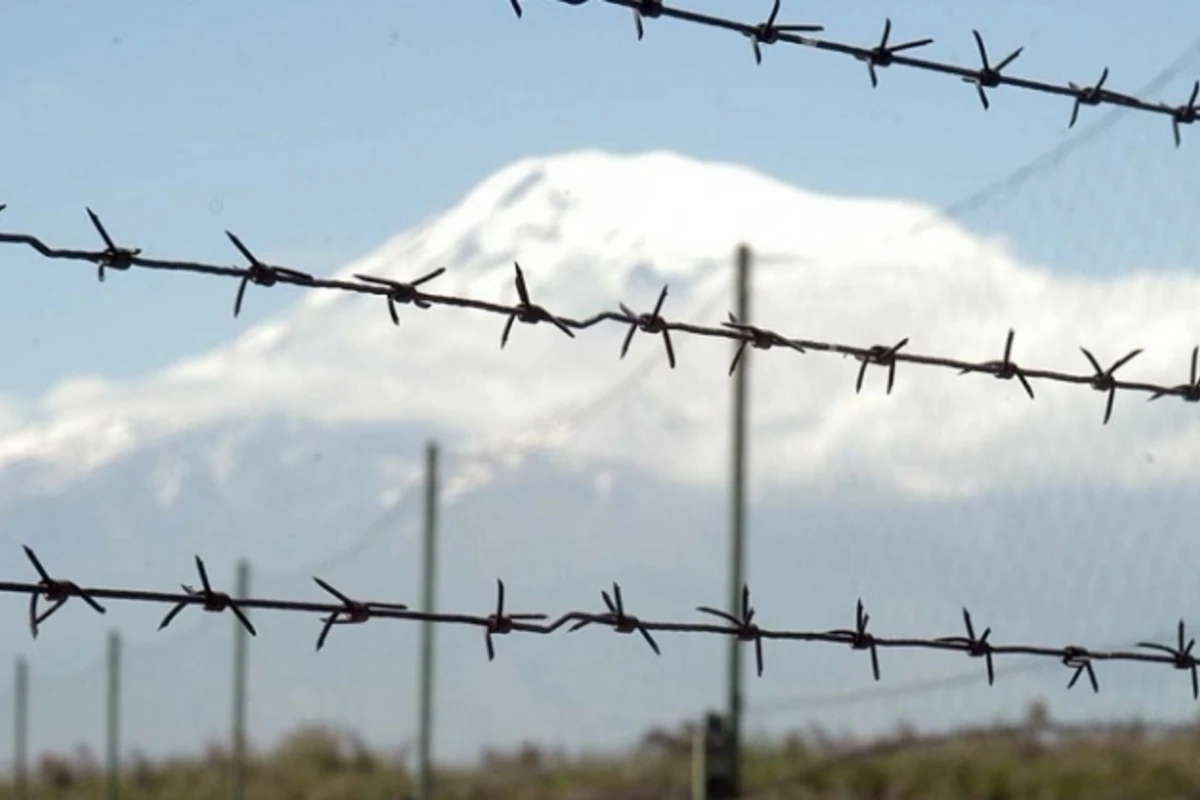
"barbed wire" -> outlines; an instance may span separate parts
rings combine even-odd
[[[731,612],[703,605],[696,610],[724,623],[647,620],[628,612],[619,583],[600,593],[605,610],[598,612],[572,610],[553,618],[547,613],[507,613],[505,582],[498,578],[495,610],[485,615],[413,611],[403,603],[355,600],[316,575],[313,582],[339,602],[331,603],[260,597],[235,598],[212,587],[202,558],[194,557],[201,587],[182,584],[183,594],[125,588],[83,587],[76,582],[52,577],[30,546],[23,548],[39,579],[36,583],[0,581],[0,593],[28,595],[30,634],[36,639],[40,626],[70,599],[78,597],[100,615],[108,613],[101,599],[170,605],[158,629],[166,628],[185,608],[195,605],[210,613],[230,612],[251,636],[258,633],[246,612],[252,609],[324,615],[315,650],[322,650],[334,626],[365,623],[373,619],[396,619],[481,628],[489,661],[496,657],[494,637],[516,633],[547,635],[563,630],[573,632],[594,624],[621,634],[638,634],[657,656],[662,652],[654,633],[703,634],[733,637],[754,647],[758,676],[764,672],[764,641],[782,640],[839,645],[869,653],[874,680],[881,680],[879,649],[913,649],[950,651],[984,659],[989,686],[995,683],[994,658],[1015,655],[1056,659],[1073,672],[1066,687],[1070,689],[1085,675],[1095,693],[1100,691],[1095,662],[1133,662],[1166,666],[1190,672],[1193,699],[1200,698],[1199,660],[1193,654],[1196,639],[1187,639],[1184,620],[1179,620],[1176,646],[1139,642],[1140,650],[1093,650],[1079,645],[1055,646],[992,643],[990,627],[978,635],[971,615],[965,607],[961,612],[966,634],[931,638],[878,636],[867,629],[870,619],[861,599],[857,603],[853,628],[822,631],[766,628],[756,623],[748,585],[743,588],[740,608]],[[50,605],[39,612],[39,600]]]
[[[802,35],[824,31],[824,26],[817,24],[781,24],[777,22],[782,0],[774,0],[770,13],[764,22],[753,24],[670,6],[659,0],[599,0],[632,10],[638,41],[644,38],[645,21],[664,17],[741,34],[750,40],[756,62],[762,64],[762,46],[782,42],[852,57],[866,65],[872,87],[878,87],[878,70],[897,65],[956,77],[974,86],[984,111],[991,109],[987,90],[1006,86],[1044,94],[1068,97],[1074,100],[1068,126],[1074,127],[1083,106],[1118,105],[1140,111],[1165,115],[1171,118],[1175,147],[1181,146],[1181,126],[1195,123],[1200,117],[1200,80],[1196,81],[1187,102],[1176,106],[1152,102],[1105,88],[1110,71],[1105,65],[1096,84],[1058,84],[1012,76],[1002,72],[1024,52],[1024,47],[1018,47],[998,62],[991,61],[982,36],[978,30],[971,30],[980,58],[980,66],[976,68],[908,56],[903,53],[933,44],[935,39],[924,38],[895,43],[891,42],[892,21],[885,18],[881,40],[871,47]],[[508,0],[518,18],[524,14],[520,0]],[[582,6],[588,0],[557,0],[572,6]]]
[[[506,348],[515,323],[552,325],[572,340],[576,332],[608,322],[629,326],[619,354],[623,359],[637,331],[661,337],[670,367],[676,368],[676,356],[671,337],[672,332],[701,337],[726,339],[738,344],[727,374],[733,375],[747,347],[763,350],[784,349],[800,354],[816,352],[836,354],[860,361],[855,386],[856,393],[862,391],[868,367],[876,366],[887,370],[886,390],[889,395],[894,387],[897,364],[906,363],[953,370],[961,374],[988,374],[1004,381],[1016,379],[1031,400],[1036,397],[1030,381],[1040,380],[1085,386],[1106,395],[1103,424],[1110,422],[1118,390],[1148,393],[1151,401],[1172,395],[1190,403],[1200,402],[1200,345],[1192,349],[1188,382],[1174,385],[1118,380],[1114,373],[1144,351],[1140,347],[1130,351],[1106,367],[1088,348],[1079,347],[1092,372],[1082,374],[1019,366],[1012,356],[1015,332],[1008,330],[1001,359],[974,362],[939,355],[919,354],[905,350],[910,340],[906,336],[894,344],[862,346],[788,336],[738,320],[732,311],[719,327],[670,320],[661,315],[669,290],[664,286],[651,313],[637,313],[621,302],[618,311],[604,311],[580,320],[555,314],[544,306],[533,303],[520,262],[514,262],[514,287],[519,301],[512,306],[459,295],[430,293],[420,288],[447,271],[443,266],[407,282],[355,273],[356,281],[316,277],[303,271],[263,263],[236,235],[226,230],[227,237],[249,264],[244,267],[142,257],[140,248],[118,247],[97,215],[89,208],[86,213],[106,248],[97,251],[51,247],[31,234],[0,232],[0,244],[23,244],[47,259],[88,262],[97,265],[99,280],[103,282],[107,271],[128,271],[135,267],[239,279],[233,307],[234,318],[239,316],[248,285],[267,287],[283,284],[384,297],[392,323],[400,325],[399,305],[424,309],[443,306],[505,316],[499,345]]]

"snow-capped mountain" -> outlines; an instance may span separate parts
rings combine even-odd
[[[514,604],[579,606],[621,572],[630,598],[667,617],[723,597],[723,480],[727,472],[728,343],[676,335],[678,369],[668,369],[660,341],[640,332],[621,361],[622,326],[600,325],[569,340],[549,325],[517,326],[506,348],[498,346],[504,317],[448,308],[402,308],[398,329],[380,299],[313,290],[284,315],[247,330],[231,343],[135,381],[73,380],[36,401],[6,402],[0,421],[0,515],[13,578],[26,574],[16,543],[30,541],[50,566],[83,583],[175,584],[188,579],[192,551],[223,565],[244,554],[262,571],[302,571],[270,591],[310,596],[309,568],[346,547],[339,576],[363,595],[410,591],[416,576],[413,507],[423,440],[435,436],[447,446],[444,604],[487,608],[496,576],[512,578]],[[1121,395],[1111,424],[1102,427],[1103,397],[1086,387],[1038,383],[1032,403],[1016,384],[902,364],[890,397],[875,369],[855,395],[856,362],[825,354],[770,351],[751,357],[755,571],[772,625],[817,617],[816,627],[839,627],[860,593],[886,604],[880,618],[908,628],[953,627],[964,602],[989,606],[1015,635],[1093,635],[1112,645],[1165,631],[1196,592],[1174,566],[1195,557],[1178,511],[1200,466],[1190,405]],[[490,176],[457,205],[336,272],[409,280],[441,266],[448,270],[426,289],[513,303],[513,261],[523,266],[534,302],[576,319],[626,303],[648,311],[665,284],[669,318],[717,325],[730,305],[734,248],[744,241],[755,250],[753,321],[791,335],[862,345],[908,342],[911,351],[978,360],[999,358],[1008,328],[1017,329],[1014,358],[1027,366],[1086,372],[1081,344],[1107,364],[1139,345],[1147,349],[1121,375],[1171,383],[1184,382],[1200,283],[1193,275],[1134,272],[1115,280],[1064,279],[912,202],[817,196],[737,166],[703,163],[667,152],[627,156],[584,152],[520,161]],[[672,667],[629,666],[640,654],[624,639],[593,663],[594,646],[508,641],[497,664],[480,663],[476,637],[453,632],[440,659],[454,692],[440,736],[461,755],[490,740],[578,735],[576,743],[606,740],[575,717],[631,708],[628,733],[663,716],[692,713],[716,692],[720,661],[714,644],[672,642],[669,652],[708,664],[668,684]],[[354,630],[313,658],[308,620],[273,619],[255,645],[257,730],[272,736],[305,714],[340,716],[386,740],[412,728],[379,708],[376,695],[407,709],[391,676],[411,671],[399,639]],[[189,711],[167,691],[166,676],[221,692],[207,655],[187,640],[145,664],[141,690],[163,695],[137,712],[159,746],[185,746],[200,733],[160,734]],[[95,625],[85,607],[66,610],[28,652],[67,671],[92,660]],[[839,688],[841,656],[780,655],[774,663],[815,670],[807,692]],[[225,620],[197,621],[205,646],[227,647]],[[157,610],[120,610],[147,640]],[[343,705],[312,693],[328,678],[356,699]],[[1171,708],[1155,694],[1159,680],[1139,687],[1142,707]],[[1095,594],[1090,581],[1111,585],[1119,572],[1121,597]],[[0,632],[24,635],[16,613],[0,616]],[[1133,536],[1150,511],[1158,532],[1148,541]],[[205,736],[220,733],[223,704],[209,713]],[[1046,604],[1063,608],[1066,631],[1044,615]],[[1100,555],[1077,555],[1080,534],[1101,548]],[[1150,630],[1137,626],[1149,614],[1167,615]],[[1080,597],[1109,609],[1098,621]],[[601,668],[635,671],[631,684]],[[797,690],[780,676],[774,694]]]
[[[624,157],[588,152],[520,161],[488,178],[455,207],[338,271],[338,278],[363,273],[404,280],[446,266],[430,290],[513,303],[513,261],[521,261],[536,302],[578,318],[625,303],[648,311],[662,286],[669,286],[666,315],[716,325],[730,305],[733,251],[740,241],[755,248],[754,317],[758,324],[788,333],[855,344],[892,343],[906,336],[913,351],[976,359],[999,358],[1007,328],[1017,329],[1015,357],[1031,365],[1086,372],[1080,344],[1108,363],[1138,345],[1147,349],[1122,374],[1182,383],[1196,332],[1189,316],[1200,295],[1200,282],[1187,276],[1133,273],[1116,281],[1064,280],[1016,260],[1001,241],[980,239],[950,222],[928,225],[935,211],[907,202],[823,197],[795,189],[737,166],[702,164],[667,152]],[[555,411],[590,399],[638,370],[660,345],[639,334],[626,363],[617,359],[622,328],[599,325],[570,342],[548,326],[516,328],[510,347],[498,348],[502,317],[452,309],[406,310],[398,331],[389,321],[382,299],[315,291],[285,315],[246,331],[229,345],[130,383],[68,382],[6,422],[0,442],[0,465],[29,470],[51,485],[178,432],[251,413],[276,413],[325,422],[420,422],[475,436],[523,432]],[[839,480],[858,474],[923,493],[956,493],[1072,475],[1130,484],[1146,480],[1143,453],[1155,454],[1155,479],[1195,475],[1192,417],[1176,403],[1144,408],[1136,396],[1119,403],[1116,421],[1096,437],[1103,400],[1079,388],[1040,384],[1036,403],[987,379],[905,367],[890,398],[873,379],[862,396],[853,396],[854,363],[830,356],[772,352],[757,360],[754,415],[760,480]],[[728,344],[676,335],[681,368],[670,372],[662,359],[607,419],[556,443],[577,455],[623,458],[685,479],[708,481],[723,475],[725,409]],[[1034,453],[1020,441],[1047,444]]]

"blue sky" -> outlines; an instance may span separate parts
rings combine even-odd
[[[901,196],[944,206],[1066,139],[1069,102],[1013,90],[995,92],[992,112],[984,113],[968,87],[952,79],[892,68],[873,92],[862,65],[835,55],[777,45],[757,68],[745,39],[664,19],[650,26],[645,42],[636,42],[628,12],[596,1],[577,9],[549,0],[528,0],[524,20],[514,18],[506,0],[253,4],[219,0],[193,3],[114,0],[101,4],[9,3],[0,22],[0,201],[10,204],[0,223],[62,245],[94,246],[83,206],[96,208],[118,239],[159,255],[234,262],[237,258],[221,233],[228,226],[268,260],[324,273],[449,204],[496,168],[524,156],[594,146],[623,152],[668,147],[696,157],[742,162],[807,189],[837,193]],[[31,398],[70,374],[132,376],[222,341],[296,298],[293,290],[253,292],[240,321],[230,317],[233,284],[195,277],[120,274],[101,287],[83,266],[44,263],[12,248],[4,252],[6,288],[0,297],[0,332],[8,348],[2,390]],[[1019,44],[1028,48],[1012,69],[1033,77],[1091,83],[1107,64],[1114,89],[1134,89],[1195,42],[1200,7],[1163,0],[1131,4],[1104,1],[1090,4],[1086,17],[1067,4],[785,4],[784,21],[823,22],[829,37],[869,44],[891,14],[896,39],[934,36],[929,56],[970,63],[975,57],[969,29],[980,27],[997,59]],[[1082,231],[1049,244],[1051,254],[1087,245],[1088,205],[1111,178],[1125,197],[1162,190],[1134,177],[1146,173],[1193,193],[1200,143],[1173,150],[1167,120],[1140,116],[1122,122],[1138,142],[1132,151],[1110,148],[1104,174],[1077,173],[1039,192],[1043,207],[981,220],[1035,248],[1059,219],[1080,224]],[[754,18],[767,13],[769,3],[707,1],[688,7]],[[1184,97],[1199,63],[1172,85],[1171,101]],[[1084,108],[1084,126],[1102,113]],[[1090,181],[1082,197],[1066,194]]]

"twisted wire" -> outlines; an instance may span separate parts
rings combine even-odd
[[[765,22],[749,23],[668,5],[662,0],[599,0],[603,2],[632,10],[637,38],[644,39],[646,21],[665,17],[693,24],[740,34],[750,40],[756,63],[761,64],[763,59],[762,47],[781,42],[850,57],[865,64],[873,88],[879,85],[878,70],[898,66],[956,77],[974,87],[984,111],[991,109],[987,89],[1010,87],[1037,93],[1070,98],[1073,102],[1068,127],[1074,127],[1084,106],[1116,105],[1143,112],[1164,115],[1171,120],[1175,147],[1182,145],[1181,126],[1194,124],[1200,117],[1200,80],[1195,81],[1187,102],[1177,105],[1153,102],[1105,88],[1110,70],[1105,66],[1095,84],[1060,84],[1014,76],[1004,72],[1025,50],[1020,46],[998,61],[992,61],[979,30],[971,30],[980,58],[980,66],[973,68],[952,63],[919,58],[904,53],[934,44],[934,39],[928,37],[896,43],[891,41],[892,23],[890,18],[885,20],[881,38],[876,45],[866,46],[803,35],[824,32],[824,26],[817,24],[782,24],[777,22],[782,0],[775,0]],[[520,0],[508,0],[518,18],[524,16]],[[557,0],[572,6],[582,6],[588,0]]]
[[[232,310],[235,318],[240,314],[248,286],[270,287],[282,284],[383,297],[392,323],[400,325],[400,305],[426,310],[438,305],[506,317],[500,336],[501,349],[507,346],[515,323],[551,325],[573,340],[577,332],[605,323],[629,326],[619,354],[623,359],[635,334],[641,332],[661,338],[670,368],[677,364],[672,334],[725,339],[737,344],[728,374],[733,375],[746,348],[787,350],[797,354],[824,353],[851,357],[860,363],[854,387],[861,393],[869,366],[886,370],[886,389],[889,395],[894,387],[897,365],[905,363],[958,371],[959,375],[985,374],[1007,381],[1016,380],[1031,400],[1035,398],[1033,381],[1050,381],[1087,387],[1105,396],[1103,424],[1110,422],[1117,392],[1142,392],[1152,401],[1171,396],[1191,403],[1200,402],[1200,346],[1192,349],[1188,382],[1174,385],[1118,379],[1115,373],[1144,351],[1138,347],[1105,366],[1088,348],[1079,347],[1090,371],[1080,374],[1051,369],[1019,366],[1012,356],[1015,332],[1009,329],[1000,360],[969,361],[935,354],[918,354],[905,349],[909,343],[907,336],[892,344],[858,345],[795,337],[740,321],[732,314],[717,327],[667,319],[662,313],[669,289],[664,286],[652,311],[639,313],[622,303],[617,311],[603,311],[581,319],[563,316],[533,302],[521,265],[514,261],[514,287],[518,302],[508,305],[460,295],[431,293],[422,287],[447,271],[443,266],[408,282],[357,273],[354,281],[316,277],[308,273],[263,262],[233,233],[226,231],[228,239],[247,262],[247,266],[223,265],[145,257],[140,249],[117,245],[100,219],[91,209],[86,211],[105,248],[92,250],[51,247],[32,234],[0,232],[0,244],[26,245],[45,259],[84,262],[96,265],[98,278],[103,283],[108,272],[136,268],[192,273],[239,280]]]
[[[496,658],[494,637],[513,633],[548,635],[564,630],[570,633],[595,624],[621,634],[638,634],[657,656],[662,652],[654,633],[719,635],[736,638],[754,648],[758,676],[764,671],[764,641],[787,641],[838,645],[869,654],[874,680],[881,680],[880,649],[934,650],[949,651],[984,659],[989,686],[995,684],[995,657],[1020,655],[1057,660],[1071,671],[1068,689],[1085,677],[1095,693],[1101,689],[1094,664],[1115,661],[1164,666],[1190,673],[1193,699],[1200,698],[1200,680],[1194,648],[1197,640],[1187,637],[1183,619],[1178,622],[1176,645],[1147,642],[1138,644],[1139,650],[1095,650],[1079,645],[993,644],[990,627],[978,633],[968,609],[961,610],[965,634],[934,637],[887,637],[869,631],[870,616],[858,600],[853,627],[822,631],[762,627],[756,621],[748,586],[742,589],[740,608],[730,611],[707,606],[696,609],[717,622],[648,620],[629,613],[619,584],[600,592],[604,608],[598,611],[570,610],[553,617],[546,613],[511,613],[506,610],[506,586],[498,578],[496,604],[488,615],[413,611],[402,603],[357,600],[315,575],[313,581],[337,603],[264,597],[235,598],[212,587],[202,558],[194,557],[201,587],[183,584],[181,593],[128,588],[84,587],[73,581],[52,577],[31,548],[23,548],[39,579],[35,582],[0,581],[0,593],[28,596],[30,634],[36,639],[41,625],[72,598],[79,598],[99,614],[108,613],[101,600],[149,603],[171,606],[158,628],[163,629],[191,605],[212,613],[230,612],[252,636],[258,632],[246,613],[252,609],[323,615],[315,649],[322,649],[334,626],[365,623],[374,619],[394,619],[473,627],[483,631],[488,660]]]

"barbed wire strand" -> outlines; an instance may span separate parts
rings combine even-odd
[[[1176,106],[1152,102],[1105,88],[1109,75],[1108,66],[1103,68],[1095,84],[1059,84],[1008,75],[1004,72],[1025,50],[1019,46],[999,61],[992,61],[979,30],[971,30],[980,58],[980,67],[972,68],[952,63],[923,59],[903,54],[933,44],[935,40],[927,37],[893,44],[891,18],[885,19],[880,41],[871,47],[803,35],[824,32],[824,26],[817,24],[782,24],[777,21],[781,8],[781,0],[775,0],[766,21],[754,24],[670,6],[660,0],[599,0],[603,2],[632,10],[638,41],[644,38],[646,21],[664,17],[739,34],[750,40],[754,57],[758,65],[763,61],[762,47],[781,42],[851,57],[865,64],[872,87],[879,85],[878,70],[898,66],[956,77],[973,86],[984,111],[991,109],[987,89],[1010,87],[1033,92],[1070,98],[1073,102],[1068,127],[1074,127],[1084,106],[1117,105],[1144,112],[1166,115],[1171,121],[1175,147],[1182,145],[1181,127],[1195,123],[1200,117],[1200,79],[1195,82],[1187,102]],[[520,0],[508,0],[518,18],[524,14]],[[588,0],[557,0],[572,6],[582,6]]]
[[[857,690],[817,693],[774,698],[748,704],[745,709],[746,715],[759,718],[801,712],[848,707],[865,703],[881,703],[934,693],[944,693],[954,689],[974,685],[979,681],[976,670],[957,672],[939,677],[910,680],[888,686],[880,686]],[[1044,661],[1035,661],[994,667],[995,680],[1004,677],[1018,677],[1055,668],[1056,663]],[[1123,643],[1106,646],[1105,650],[1115,650],[1133,645]],[[1171,636],[1169,632],[1152,637],[1159,638]]]
[[[25,244],[46,259],[88,262],[97,265],[99,280],[104,281],[107,271],[127,271],[134,267],[239,279],[233,310],[235,318],[239,315],[248,285],[268,287],[283,284],[384,297],[393,324],[400,325],[399,306],[408,305],[421,309],[444,306],[507,317],[500,335],[500,348],[506,348],[515,323],[551,325],[573,340],[577,332],[606,322],[629,326],[619,354],[623,357],[637,331],[661,337],[670,367],[677,366],[671,333],[728,340],[739,344],[727,373],[732,376],[745,348],[790,350],[799,354],[818,352],[850,357],[860,362],[855,387],[861,393],[868,367],[877,366],[887,370],[886,389],[889,395],[894,387],[897,364],[906,363],[953,370],[960,374],[981,373],[1005,380],[1016,379],[1030,399],[1036,398],[1031,381],[1049,381],[1086,386],[1106,396],[1103,423],[1109,423],[1118,391],[1149,393],[1151,401],[1173,395],[1187,402],[1200,402],[1199,346],[1192,350],[1188,383],[1170,385],[1117,379],[1114,373],[1144,351],[1135,348],[1105,368],[1099,358],[1085,347],[1079,347],[1091,371],[1081,374],[1042,368],[1020,367],[1012,358],[1015,332],[1009,329],[1001,359],[976,362],[904,350],[910,340],[906,336],[894,344],[863,346],[786,336],[778,332],[739,321],[732,313],[719,327],[670,320],[661,315],[669,287],[664,286],[652,313],[637,313],[621,303],[621,310],[600,312],[581,320],[557,315],[532,301],[521,265],[514,261],[517,305],[507,305],[459,295],[429,293],[419,288],[447,271],[442,266],[408,283],[359,273],[354,276],[358,282],[318,277],[286,267],[271,265],[259,260],[235,234],[226,231],[228,238],[250,265],[243,267],[142,257],[140,249],[117,246],[98,216],[89,208],[86,213],[106,246],[98,251],[51,247],[29,233],[0,233],[0,244]]]
[[[754,647],[758,676],[764,671],[764,642],[779,640],[841,645],[869,653],[874,680],[881,680],[879,649],[914,649],[950,651],[984,659],[989,686],[995,683],[995,657],[1021,655],[1058,660],[1073,672],[1066,687],[1070,689],[1085,675],[1094,692],[1101,690],[1095,669],[1095,662],[1130,662],[1159,665],[1190,672],[1193,699],[1200,698],[1200,681],[1194,649],[1196,639],[1187,639],[1184,620],[1179,620],[1176,646],[1139,642],[1140,650],[1093,650],[1079,645],[1055,646],[992,643],[990,627],[978,635],[970,613],[965,608],[961,611],[966,634],[932,638],[879,636],[867,630],[870,618],[860,598],[853,628],[822,631],[766,628],[757,624],[748,586],[743,588],[740,609],[730,612],[702,605],[696,609],[724,623],[646,620],[631,614],[626,607],[620,586],[614,582],[610,591],[600,591],[605,610],[598,612],[568,611],[553,618],[547,613],[507,613],[505,582],[498,579],[495,610],[485,615],[413,611],[400,602],[357,601],[315,575],[313,582],[339,602],[318,602],[265,597],[235,598],[212,587],[202,558],[194,557],[201,588],[183,584],[181,594],[130,588],[82,587],[77,582],[53,578],[30,547],[23,548],[39,579],[36,583],[0,581],[0,593],[29,596],[29,627],[35,639],[41,626],[71,598],[79,598],[99,614],[108,613],[101,600],[162,604],[172,606],[158,627],[165,628],[184,610],[193,604],[210,613],[230,612],[251,635],[258,635],[246,612],[252,609],[324,615],[315,648],[321,650],[335,625],[364,623],[374,619],[395,619],[474,627],[483,631],[488,660],[496,658],[494,637],[515,633],[548,635],[564,630],[574,632],[591,625],[606,627],[620,634],[638,633],[656,655],[662,654],[654,633],[697,634],[731,636]],[[39,612],[39,600],[49,605]]]

